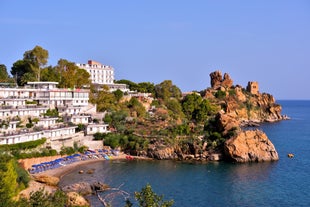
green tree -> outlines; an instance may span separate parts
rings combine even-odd
[[[28,81],[32,81],[35,76],[28,62],[24,60],[19,60],[15,62],[12,67],[10,72],[14,77],[16,80],[18,85],[23,85],[29,80],[25,77],[24,79],[24,74],[29,74],[32,76],[30,80]],[[26,76],[29,78],[30,78],[29,75]]]
[[[140,82],[142,83],[138,83],[138,91],[141,92],[146,93],[150,93],[155,94],[155,87],[154,83],[146,82]]]
[[[129,80],[121,79],[122,80],[115,81],[115,83],[124,84],[126,84],[129,88],[131,91],[138,91],[138,87],[139,88],[137,84]]]
[[[137,98],[133,97],[132,97],[128,103],[127,105],[130,110],[132,113],[136,113],[138,117],[141,117],[145,115],[146,111],[143,105],[139,102]]]
[[[75,63],[69,61],[64,59],[60,59],[58,62],[57,66],[55,68],[56,72],[60,74],[59,87],[64,88],[72,88],[77,87],[79,88],[85,85],[90,85],[91,83],[90,79],[90,75],[86,70],[82,69],[75,65]]]
[[[200,108],[200,105],[202,101],[203,100],[201,96],[195,93],[193,93],[184,97],[184,99],[182,101],[182,107],[184,112],[186,116],[189,120],[195,120],[196,118],[196,116]]]
[[[95,97],[93,97],[91,102],[97,104],[97,109],[100,113],[101,112],[108,110],[115,110],[118,108],[117,104],[118,102],[115,97],[114,94],[109,92],[105,90],[104,90],[97,92]]]
[[[117,89],[116,91],[113,91],[113,93],[115,97],[118,102],[120,101],[124,94],[121,90]]]
[[[75,75],[75,87],[80,88],[82,88],[84,86],[89,86],[91,84],[90,75],[85,69],[77,68]]]
[[[49,55],[47,50],[46,50],[40,46],[35,46],[32,50],[26,51],[24,54],[24,60],[29,63],[33,73],[34,73],[37,80],[38,81],[40,81],[41,75],[41,67],[47,64],[48,59]]]
[[[140,207],[169,207],[173,205],[174,201],[172,200],[168,201],[164,201],[163,199],[163,195],[160,196],[153,192],[152,188],[150,184],[148,184],[143,188],[142,188],[141,192],[135,192],[135,198],[138,202]]]
[[[23,85],[27,84],[27,82],[37,81],[36,80],[36,79],[34,75],[32,74],[34,73],[28,72],[24,74],[23,73],[23,77],[22,75],[20,82],[22,86]]]
[[[193,93],[188,95],[182,100],[182,105],[183,111],[188,119],[193,121],[200,122],[204,121],[208,118],[207,117],[213,114],[217,111],[217,108],[210,103],[207,99],[203,99],[199,94]]]
[[[57,71],[55,67],[49,66],[47,67],[43,69],[42,68],[41,75],[41,81],[47,81],[56,82],[60,82],[61,78],[61,74]]]
[[[9,75],[8,75],[6,66],[4,64],[0,64],[0,82],[7,82],[9,78]]]
[[[207,99],[203,99],[203,100],[200,104],[200,105],[199,109],[200,108],[199,112],[196,117],[197,120],[200,121],[205,121],[208,117],[209,116],[213,115],[219,110],[217,106],[211,104]]]
[[[0,194],[1,202],[0,206],[7,206],[4,204],[6,204],[10,203],[12,199],[16,194],[18,189],[18,185],[17,181],[18,177],[17,173],[14,167],[14,160],[6,155],[1,155],[0,158],[1,158],[0,167]]]
[[[156,98],[159,98],[165,101],[172,97],[177,99],[181,98],[181,91],[175,84],[174,86],[171,80],[166,80],[161,83],[156,85],[155,86],[155,94]]]
[[[126,117],[128,117],[128,115],[127,111],[121,110],[117,111],[115,111],[106,115],[105,116],[104,121],[108,123],[114,128],[118,131],[121,132],[125,131],[126,127],[125,126],[126,121]]]
[[[176,119],[181,118],[181,119],[184,118],[184,114],[182,110],[182,107],[179,101],[178,100],[173,98],[174,99],[168,99],[166,102],[166,107],[169,109],[170,113],[171,116]]]

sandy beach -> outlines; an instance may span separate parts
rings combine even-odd
[[[65,166],[63,166],[53,169],[49,170],[36,174],[37,175],[45,175],[50,176],[57,177],[60,179],[65,175],[68,173],[69,173],[75,169],[78,166],[84,165],[92,163],[107,160],[104,158],[93,159],[83,160],[69,164]],[[110,157],[110,160],[115,160],[126,159],[127,154],[120,153],[119,155]]]
[[[98,162],[106,160],[105,158],[101,158],[95,159],[96,158],[93,159],[83,160],[72,163],[65,166],[62,166],[54,169],[48,170],[32,175],[29,176],[31,176],[31,180],[29,183],[29,187],[22,191],[18,194],[27,197],[29,197],[30,193],[33,192],[37,191],[43,188],[44,188],[45,191],[49,192],[53,192],[57,190],[59,188],[56,186],[50,186],[44,183],[41,183],[34,180],[34,176],[43,176],[56,177],[60,179],[65,175],[69,173],[74,170],[77,166],[86,165],[91,163]],[[119,153],[119,155],[110,157],[110,160],[117,160],[126,159],[127,155],[123,153]],[[33,162],[37,162],[39,160],[24,160],[25,169],[27,169],[27,167],[31,166]],[[149,158],[136,157],[132,157],[135,159],[147,159]],[[51,160],[55,158],[55,157],[51,158],[45,158],[42,162],[47,160]]]

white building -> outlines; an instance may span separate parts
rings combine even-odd
[[[59,126],[61,127],[54,126],[56,127],[51,127],[48,129],[44,130],[44,137],[46,137],[50,139],[51,141],[58,140],[70,139],[75,133],[75,128],[78,128],[75,126],[69,127]]]
[[[124,92],[128,92],[129,90],[126,85],[127,84],[115,84],[114,81],[114,68],[110,66],[104,65],[98,62],[89,59],[87,64],[83,64],[77,63],[75,64],[80,68],[84,69],[90,74],[90,78],[92,83],[101,86],[99,85],[104,85],[108,86],[111,92],[112,92],[118,89]]]
[[[64,89],[60,89],[55,86],[59,83],[55,82],[28,82],[27,85],[30,89],[35,90],[32,95],[30,97],[38,102],[38,104],[45,105],[51,107],[51,108],[61,106],[88,106],[89,94],[89,90],[81,89],[70,89],[72,88]]]
[[[87,64],[82,64],[76,63],[77,66],[81,68],[86,70],[90,75],[90,80],[91,78],[92,83],[97,84],[113,84],[114,82],[114,70],[111,66],[103,65],[101,63],[91,60],[89,60]]]
[[[64,121],[67,122],[71,122],[75,124],[85,124],[87,125],[90,121],[91,116],[86,114],[79,114],[75,115],[69,115],[63,116]]]
[[[38,140],[42,138],[43,138],[43,131],[34,131],[32,132],[8,132],[1,135],[0,136],[0,144],[13,144],[25,142],[29,141],[33,141]]]
[[[21,117],[30,116],[39,116],[44,113],[50,108],[53,109],[58,107],[65,108],[62,112],[68,113],[68,107],[74,107],[72,113],[78,113],[89,107],[88,101],[89,99],[89,90],[81,89],[60,89],[56,87],[57,82],[28,82],[24,88],[0,88],[0,119],[4,119],[9,117],[13,117],[17,116]]]
[[[97,133],[106,133],[111,132],[108,129],[108,124],[89,124],[88,126],[87,124],[86,134],[89,135]]]
[[[20,88],[0,88],[0,144],[13,144],[37,140],[46,137],[51,147],[56,145],[59,150],[63,144],[73,143],[73,140],[77,140],[81,139],[81,133],[76,133],[76,126],[71,126],[65,123],[71,122],[78,124],[83,124],[88,125],[91,119],[91,115],[88,113],[96,111],[96,106],[89,104],[89,90],[79,89],[61,89],[56,87],[57,82],[28,82],[27,86]],[[44,117],[48,109],[57,109],[60,115],[63,115],[64,123],[57,123],[58,117]],[[16,125],[24,124],[28,120],[33,120],[37,116],[37,120],[33,127],[27,128],[25,126],[21,128]],[[107,125],[94,127],[94,130],[100,132],[107,132]]]
[[[36,126],[45,128],[49,128],[49,127],[57,125],[56,124],[56,120],[59,118],[55,117],[48,117],[46,118],[40,118],[40,119],[36,125]]]

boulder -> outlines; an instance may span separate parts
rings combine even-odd
[[[214,153],[210,154],[210,156],[208,158],[209,161],[218,161],[222,160],[222,154],[218,153]]]
[[[38,182],[43,183],[47,185],[53,186],[57,186],[59,182],[59,178],[57,177],[45,175],[33,175],[33,179]]]
[[[148,149],[147,154],[148,157],[160,160],[164,160],[177,159],[178,157],[178,156],[175,151],[175,148],[171,147],[159,146],[154,145],[150,145]]]
[[[249,130],[247,131],[242,131],[236,136],[226,141],[224,145],[224,153],[227,158],[228,159],[235,162],[253,162],[270,161],[274,161],[279,159],[278,154],[274,146],[265,133],[259,130]]]
[[[93,193],[92,188],[91,184],[90,184],[86,182],[79,182],[81,183],[76,183],[62,187],[62,189],[61,190],[65,192],[76,192],[82,195],[88,195]]]
[[[106,190],[110,188],[110,186],[104,183],[98,182],[96,182],[92,184],[91,187],[94,192],[98,191],[102,191]]]
[[[68,192],[67,194],[68,198],[68,202],[69,206],[90,206],[89,202],[83,197],[76,192]]]

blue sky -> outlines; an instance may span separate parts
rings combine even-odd
[[[209,74],[216,70],[229,73],[235,84],[239,84],[245,87],[248,81],[259,81],[260,91],[273,94],[277,100],[282,99],[310,99],[309,87],[310,51],[310,1],[296,0],[292,1],[278,0],[239,0],[216,1],[202,0],[188,1],[182,0],[156,0],[151,1],[143,0],[90,0],[86,1],[72,0],[36,1],[32,0],[24,1],[1,0],[0,5],[0,25],[1,31],[0,46],[0,64],[5,64],[9,70],[14,62],[22,58],[24,52],[39,45],[49,51],[49,65],[56,65],[58,60],[62,58],[75,62],[85,63],[90,59],[115,67],[116,79],[127,79],[137,82],[149,81],[157,84],[165,80],[170,80],[184,91],[196,90],[200,91],[210,86]]]

